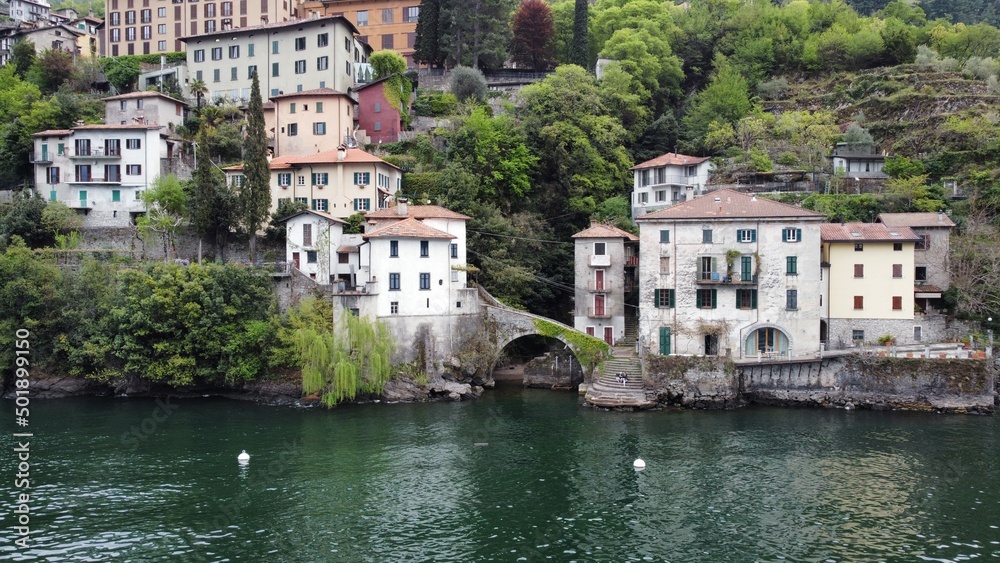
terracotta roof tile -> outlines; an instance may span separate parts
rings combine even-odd
[[[273,158],[270,162],[270,169],[290,168],[298,164],[311,164],[344,162],[345,163],[381,163],[398,169],[399,168],[385,161],[378,157],[356,148],[348,148],[343,162],[338,160],[338,150],[336,149],[303,155],[287,155]]]
[[[447,239],[453,239],[458,238],[453,235],[428,226],[421,221],[413,217],[409,217],[401,221],[396,222],[371,232],[363,235],[363,239],[378,238],[417,238],[426,239],[430,238]]]
[[[611,225],[600,223],[593,223],[590,227],[571,236],[571,238],[623,238],[630,241],[639,241],[638,237],[633,234]]]
[[[856,223],[824,224],[820,226],[821,232],[821,238],[823,242],[914,242],[923,240],[907,227],[892,227],[879,223]]]
[[[408,205],[406,217],[421,219],[435,218],[469,220],[470,217],[436,205]],[[405,216],[399,214],[399,206],[394,206],[369,213],[365,215],[366,219],[399,219]]]
[[[185,101],[177,99],[157,91],[145,90],[147,91],[139,91],[103,98],[102,101],[109,101],[133,99],[159,97],[175,102],[188,105]]]
[[[329,16],[328,17],[297,19],[291,19],[286,21],[245,27],[237,27],[221,30],[214,32],[203,33],[193,36],[180,37],[180,40],[186,42],[204,37],[211,37],[219,35],[232,35],[265,30],[270,31],[293,26],[312,24],[319,22],[329,23],[335,20],[339,20],[346,24],[355,36],[360,33],[356,26],[347,19],[342,16]]]
[[[802,208],[730,189],[721,189],[688,201],[677,204],[667,208],[640,216],[636,221],[663,220],[697,220],[771,218],[777,219],[786,218],[821,220],[825,218],[823,214]]]
[[[636,165],[630,169],[633,170],[660,167],[671,165],[677,166],[696,165],[709,160],[709,157],[701,157],[691,156],[675,153],[668,153]]]
[[[67,136],[72,134],[72,130],[45,130],[31,135],[36,137],[47,136]]]
[[[940,287],[933,285],[914,285],[914,293],[940,293],[943,291]]]
[[[952,227],[957,226],[947,214],[932,212],[923,212],[921,213],[882,213],[877,217],[876,221],[891,227]]]
[[[300,215],[307,214],[311,214],[319,217],[331,222],[343,224],[347,225],[347,222],[339,218],[323,212],[308,209],[306,210],[302,210],[279,220],[281,222],[285,222]]]
[[[319,88],[317,89],[307,90],[299,92],[292,92],[283,94],[279,94],[274,96],[270,96],[270,100],[298,97],[311,96],[331,96],[335,95],[347,97],[351,97],[347,94],[330,88]]]

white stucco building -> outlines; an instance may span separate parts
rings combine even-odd
[[[653,354],[727,354],[740,358],[763,356],[774,357],[814,356],[820,349],[820,224],[826,220],[822,214],[728,189],[723,189],[638,218],[640,233],[639,274],[640,281],[639,338]]]
[[[709,157],[697,157],[672,153],[668,153],[633,166],[634,182],[631,203],[632,218],[668,207],[677,203],[689,200],[701,194],[708,180],[712,165]]]
[[[146,210],[139,196],[176,156],[174,144],[167,140],[164,126],[136,125],[85,125],[66,130],[46,130],[33,135],[33,157],[36,191],[50,201],[60,201],[84,215],[84,227],[105,227],[126,226],[134,222],[135,216]]]
[[[321,285],[333,284],[341,292],[365,292],[364,283],[359,284],[358,280],[369,280],[367,264],[362,266],[361,262],[360,247],[363,242],[361,234],[344,234],[345,221],[318,211],[305,210],[286,218],[286,256],[292,266]]]
[[[145,90],[104,98],[105,108],[105,124],[165,126],[172,130],[184,123],[188,107],[188,103],[159,92]]]

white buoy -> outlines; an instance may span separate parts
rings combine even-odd
[[[645,468],[646,464],[644,460],[640,458],[637,458],[633,463],[633,467],[637,470],[641,470]]]
[[[244,450],[238,455],[238,459],[237,457],[239,463],[248,463],[250,459],[250,455]]]

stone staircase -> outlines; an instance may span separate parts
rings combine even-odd
[[[624,337],[617,342],[617,347],[627,347],[634,350],[637,341],[638,321],[636,317],[632,316],[625,316]]]
[[[640,359],[636,355],[634,346],[617,346],[612,349],[612,357],[606,360],[585,393],[585,400],[592,405],[607,408],[649,408],[656,405],[655,401],[647,398],[645,390]],[[618,382],[617,375],[623,372],[628,374],[628,380],[625,384]]]

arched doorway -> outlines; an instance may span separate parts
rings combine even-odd
[[[584,380],[583,367],[572,348],[558,339],[534,334],[529,334],[514,339],[505,345],[492,370],[493,379],[499,384],[508,383],[530,387],[554,389],[567,389],[574,388]]]
[[[744,340],[744,357],[768,356],[776,356],[787,355],[789,348],[789,340],[786,334],[776,327],[767,326],[758,328],[750,332]]]

